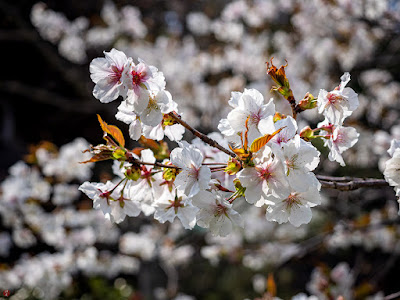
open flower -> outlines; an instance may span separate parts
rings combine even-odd
[[[239,213],[232,209],[232,205],[225,199],[222,192],[213,191],[212,192],[204,191],[200,191],[197,195],[193,197],[193,204],[200,209],[197,216],[197,224],[201,227],[206,228],[210,228],[210,230],[213,235],[226,236],[232,231],[234,225],[244,228],[244,221]]]
[[[283,164],[288,181],[292,188],[297,191],[304,191],[308,189],[310,185],[318,186],[319,183],[315,176],[311,171],[315,169],[318,166],[320,153],[312,144],[301,139],[299,135],[297,135],[287,143],[282,146],[282,150],[275,152],[283,163]]]
[[[180,220],[185,229],[191,229],[195,226],[196,222],[196,215],[200,208],[192,205],[191,199],[186,197],[183,193],[174,189],[170,192],[168,188],[167,189],[163,189],[161,194],[155,193],[157,199],[153,205],[156,209],[154,216],[155,219],[162,223],[168,221],[172,223],[176,217]]]
[[[165,79],[163,73],[158,71],[158,69],[153,66],[149,66],[143,61],[139,59],[139,63],[135,64],[132,59],[133,58],[128,58],[122,77],[124,84],[123,96],[128,102],[134,106],[137,113],[141,113],[147,106],[148,97],[142,94],[146,92],[151,91],[163,90],[165,87]]]
[[[108,103],[118,98],[123,88],[122,75],[125,69],[125,65],[128,59],[124,53],[113,48],[110,52],[104,52],[105,58],[97,58],[93,59],[90,65],[90,76],[95,85],[93,92],[94,97],[98,99],[103,103]]]
[[[192,197],[200,191],[208,188],[211,177],[211,172],[209,167],[201,165],[203,161],[203,157],[202,152],[191,145],[184,141],[179,143],[181,148],[175,148],[171,153],[170,157],[173,164],[178,167],[181,168],[181,172],[177,175],[175,180],[175,184],[178,190],[182,190],[188,197]]]
[[[315,206],[319,204],[321,200],[318,189],[314,186],[310,186],[307,191],[303,192],[292,191],[289,196],[282,200],[276,201],[274,205],[269,205],[267,209],[266,216],[267,220],[272,221],[278,222],[279,224],[284,223],[289,221],[294,226],[298,227],[302,224],[306,224],[310,222],[312,217],[311,207]]]
[[[325,146],[328,146],[330,150],[328,157],[330,161],[337,161],[341,166],[345,166],[345,163],[341,154],[345,151],[353,146],[358,140],[359,134],[356,129],[352,127],[334,126],[334,130],[329,139],[325,141]]]
[[[334,91],[328,92],[325,90],[321,89],[319,93],[317,101],[319,113],[323,113],[327,120],[331,123],[335,125],[342,125],[345,118],[351,115],[353,111],[357,108],[359,104],[358,96],[352,88],[345,87],[350,80],[350,74],[347,72],[342,75],[340,85]]]
[[[277,157],[273,157],[271,149],[267,146],[265,146],[264,151],[258,151],[253,161],[254,161],[255,167],[246,167],[236,175],[245,189],[245,197],[248,202],[257,206],[261,206],[267,203],[268,204],[272,200],[285,198],[290,194],[289,187],[282,163]]]
[[[230,101],[231,106],[235,107],[228,115],[226,120],[221,120],[219,127],[220,131],[229,139],[230,136],[235,136],[236,133],[241,133],[246,131],[246,121],[248,118],[248,128],[249,126],[248,136],[249,144],[255,139],[261,136],[258,126],[259,122],[264,119],[275,114],[275,106],[272,99],[266,104],[264,104],[264,99],[261,93],[254,89],[245,89],[243,93],[239,94],[238,93],[232,94],[232,97]],[[236,143],[236,140],[232,141]]]

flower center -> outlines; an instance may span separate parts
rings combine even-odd
[[[340,95],[333,93],[328,93],[327,96],[328,102],[333,105],[338,104],[346,99],[341,95]]]
[[[147,108],[147,109],[152,110],[158,110],[159,107],[158,106],[157,102],[154,97],[149,96],[151,97],[149,97],[149,102]]]
[[[110,78],[112,83],[119,83],[120,81],[121,75],[122,77],[123,68],[121,68],[121,69],[116,66],[112,66],[111,69],[113,72],[113,73],[109,75],[109,79]]]
[[[301,204],[301,202],[298,196],[298,193],[291,193],[284,201],[286,205],[286,209],[289,210],[295,205],[300,206]]]
[[[199,169],[198,169],[192,164],[190,169],[188,173],[188,176],[192,178],[198,178],[199,174]]]
[[[267,181],[271,179],[273,176],[273,174],[269,168],[269,166],[265,167],[267,168],[258,168],[256,167],[257,172],[258,170],[258,176],[262,179]]]
[[[214,215],[217,216],[225,215],[228,213],[226,213],[228,209],[228,208],[220,204],[219,204],[215,207],[214,211]]]
[[[258,124],[261,118],[260,113],[261,112],[256,112],[258,113],[251,113],[249,121],[251,124],[259,125]]]
[[[132,81],[134,85],[139,85],[144,81],[144,77],[147,75],[143,73],[145,72],[136,72],[134,69],[131,73],[132,77]]]

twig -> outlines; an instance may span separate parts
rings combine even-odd
[[[236,155],[223,147],[220,145],[215,141],[192,127],[180,118],[175,112],[168,113],[172,118],[183,126],[191,132],[197,137],[201,139],[201,140],[209,145],[218,149],[234,158],[236,157]]]
[[[348,191],[366,187],[373,188],[378,188],[388,186],[390,185],[384,180],[382,179],[372,179],[360,180],[356,178],[355,179],[347,182],[342,182],[341,180],[337,181],[331,181],[319,180],[321,184],[322,188],[326,188],[335,189],[343,191]]]

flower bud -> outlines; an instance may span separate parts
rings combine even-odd
[[[128,179],[135,181],[139,179],[141,175],[141,171],[139,167],[137,166],[132,166],[126,170],[125,175]]]
[[[304,128],[303,128],[300,133],[300,137],[306,140],[309,140],[314,138],[314,131],[308,126]]]
[[[242,167],[240,162],[238,160],[234,158],[230,158],[228,163],[227,166],[224,171],[228,174],[231,175],[233,175],[240,171]]]
[[[234,184],[236,191],[237,196],[244,196],[245,194],[244,195],[246,188],[241,185],[240,180],[236,178],[233,182],[234,182]]]
[[[273,121],[274,123],[278,121],[286,118],[287,116],[279,112],[276,112],[273,118]]]
[[[301,109],[301,110],[312,109],[316,107],[317,107],[317,101],[312,94],[308,93],[307,93],[304,98],[300,101],[298,105]]]

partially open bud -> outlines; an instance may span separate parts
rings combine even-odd
[[[278,121],[286,118],[287,116],[279,112],[276,112],[273,118],[273,121],[274,123]]]
[[[314,131],[308,126],[304,128],[303,128],[300,133],[300,137],[307,141],[314,138]]]
[[[233,175],[240,171],[242,167],[240,161],[234,158],[230,158],[226,168],[224,170],[227,174],[232,175]]]
[[[317,107],[317,99],[315,99],[313,95],[309,93],[307,93],[303,99],[298,103],[298,105],[301,109],[302,110],[312,109],[316,107]]]
[[[234,182],[234,184],[236,191],[237,196],[244,196],[245,194],[244,195],[246,188],[241,185],[240,180],[236,178],[233,182]]]

